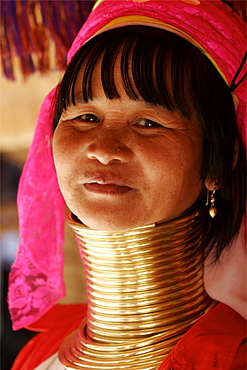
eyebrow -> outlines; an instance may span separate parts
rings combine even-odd
[[[151,103],[153,102],[148,102],[142,99],[129,99],[132,100],[134,102],[140,102],[144,103],[147,108],[152,108],[163,107],[161,108],[166,109],[162,106],[157,104]],[[91,104],[89,103],[95,101],[94,97],[92,100],[87,101],[83,100],[83,98],[81,94],[75,94],[74,99],[76,104]],[[116,98],[114,99],[108,99],[111,100],[117,100],[122,98]]]

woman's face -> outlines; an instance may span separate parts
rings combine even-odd
[[[172,113],[163,108],[151,105],[141,100],[135,101],[129,99],[122,86],[119,69],[115,67],[115,81],[121,98],[112,100],[107,99],[102,88],[99,64],[93,76],[93,100],[86,103],[82,101],[81,86],[82,70],[78,77],[75,90],[76,106],[72,105],[63,112],[53,137],[53,150],[56,170],[61,191],[70,210],[86,225],[93,229],[108,231],[123,231],[140,226],[161,221],[168,221],[178,216],[195,202],[201,192],[203,184],[200,178],[200,171],[202,152],[202,136],[200,126],[195,117],[190,120],[185,118],[178,112]]]

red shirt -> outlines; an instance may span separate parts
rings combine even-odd
[[[208,370],[212,369],[225,370],[246,370],[246,322],[240,315],[226,305],[220,303],[202,318],[184,335],[161,365],[158,370]],[[15,361],[12,370],[33,370],[52,355],[58,351],[60,345],[67,336],[73,331],[78,328],[79,324],[86,314],[86,304],[75,304],[73,305],[57,305],[33,325],[30,329],[36,331],[40,331],[22,350]]]

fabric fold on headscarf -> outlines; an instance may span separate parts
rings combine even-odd
[[[24,327],[29,323],[37,320],[57,302],[65,293],[63,278],[63,263],[64,225],[65,203],[58,186],[52,153],[52,138],[53,100],[57,90],[53,90],[46,98],[41,108],[33,141],[22,174],[19,185],[17,202],[19,215],[20,243],[16,260],[12,267],[9,277],[9,304],[14,330]]]

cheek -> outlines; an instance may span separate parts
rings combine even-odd
[[[80,136],[71,130],[58,127],[55,132],[53,138],[52,144],[53,150],[53,155],[56,168],[60,171],[66,170],[74,163],[76,163],[76,161],[80,155],[80,142],[81,144]]]
[[[52,143],[53,151],[53,155],[55,167],[60,188],[61,188],[62,192],[65,188],[69,186],[72,180],[72,176],[75,169],[74,167],[77,162],[75,156],[76,152],[73,141],[71,140],[69,136],[59,134],[59,131],[55,132]]]
[[[165,196],[170,198],[174,196],[181,196],[190,197],[189,192],[194,193],[200,192],[202,186],[200,173],[201,165],[201,150],[200,146],[193,142],[184,140],[184,142],[180,141],[178,142],[158,143],[154,146],[143,156],[144,170],[146,177],[150,181],[146,181],[146,185],[151,184],[153,189],[152,193],[154,197],[159,194],[164,197],[164,189],[166,193]]]

